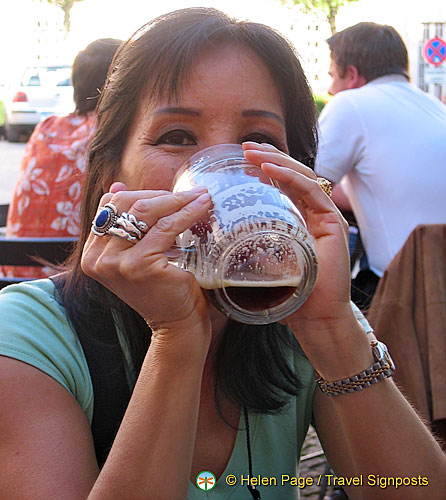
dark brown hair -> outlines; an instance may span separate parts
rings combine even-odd
[[[337,33],[327,40],[331,52],[331,56],[337,65],[340,76],[344,78],[348,65],[354,65],[358,71],[368,82],[382,76],[390,74],[400,74],[409,79],[408,66],[408,56],[407,49],[401,37],[393,27],[369,22],[363,22]]]
[[[74,90],[74,98],[76,109],[81,115],[85,115],[89,111],[94,110],[97,104],[100,92],[105,82],[108,70],[115,53],[122,41],[117,39],[107,38],[99,39],[89,44],[85,49],[78,53],[73,63],[71,78]]]
[[[115,57],[99,102],[97,130],[91,145],[82,206],[81,234],[62,293],[62,302],[74,327],[98,331],[97,324],[101,322],[100,315],[111,315],[111,309],[122,325],[136,370],[140,368],[150,337],[147,325],[134,311],[98,283],[84,275],[80,265],[82,249],[87,238],[105,185],[117,177],[128,132],[140,100],[150,91],[150,97],[157,99],[162,96],[175,97],[186,80],[200,51],[215,43],[226,42],[251,49],[267,66],[282,96],[285,113],[288,146],[291,156],[313,167],[317,142],[315,106],[310,89],[296,54],[288,42],[271,28],[256,23],[235,21],[217,10],[206,8],[192,8],[180,10],[161,16],[144,26],[120,47]],[[297,394],[300,380],[289,365],[284,353],[284,346],[296,343],[291,333],[277,324],[264,327],[250,327],[230,321],[217,357],[217,383],[235,403],[259,411],[276,411],[285,404],[287,394]],[[245,373],[245,376],[231,377],[233,373]]]

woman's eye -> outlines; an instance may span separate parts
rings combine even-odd
[[[259,143],[267,143],[272,145],[276,147],[280,147],[277,145],[277,141],[270,137],[263,134],[257,133],[252,133],[254,134],[250,134],[243,138],[243,141],[251,141]]]
[[[158,139],[157,143],[160,144],[183,145],[193,145],[196,143],[194,137],[189,133],[185,131],[181,130],[174,130],[176,131],[171,131],[165,134]]]

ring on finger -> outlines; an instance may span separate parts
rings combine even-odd
[[[125,217],[123,212],[117,219],[116,219],[114,224],[113,227],[119,227],[123,229],[132,235],[137,237],[137,239],[142,239],[143,235],[142,231],[132,222]]]
[[[322,190],[330,197],[331,197],[332,193],[332,183],[328,180],[322,177],[318,177],[317,180],[317,182]]]
[[[115,205],[111,203],[107,203],[102,207],[100,207],[97,214],[92,222],[92,226],[91,231],[97,236],[102,236],[108,233],[109,229],[114,225],[116,220],[118,217],[118,211]]]
[[[122,212],[121,216],[129,221],[143,233],[147,233],[149,228],[147,223],[143,221],[137,219],[133,214],[125,212]]]
[[[140,238],[137,237],[131,234],[123,228],[114,226],[110,228],[109,229],[107,233],[107,234],[120,237],[134,244],[139,241]]]

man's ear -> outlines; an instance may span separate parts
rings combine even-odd
[[[353,65],[348,65],[346,71],[345,77],[348,89],[352,89],[361,87],[367,83],[366,79],[363,75],[359,74],[357,67]]]

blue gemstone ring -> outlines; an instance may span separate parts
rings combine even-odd
[[[97,236],[102,236],[108,233],[109,229],[113,227],[118,217],[118,211],[116,207],[112,203],[108,203],[99,209],[97,214],[95,218],[92,223],[91,231]]]

